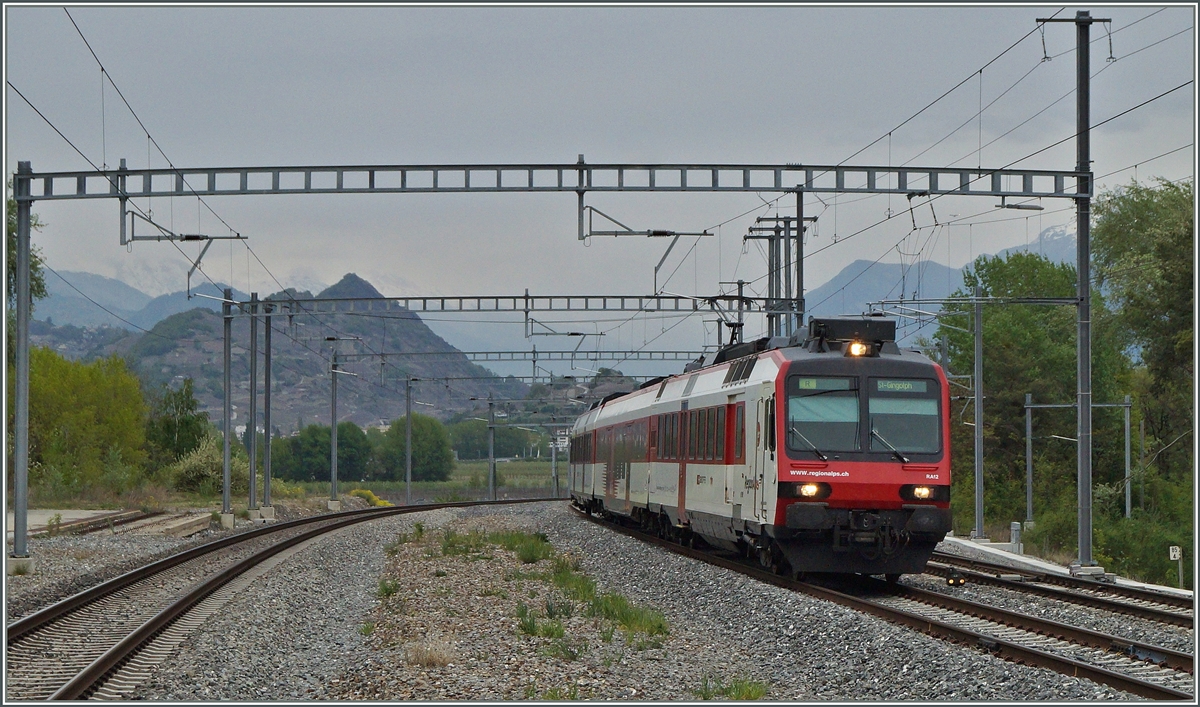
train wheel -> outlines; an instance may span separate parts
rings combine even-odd
[[[901,573],[889,573],[885,575],[885,580],[890,584],[896,584],[901,576]]]

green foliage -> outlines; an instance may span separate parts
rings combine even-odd
[[[485,552],[487,539],[482,532],[474,531],[465,534],[446,528],[443,532],[441,543],[441,552],[443,556],[463,556]]]
[[[296,436],[272,439],[272,475],[294,481],[327,481],[330,474],[330,427],[314,424],[303,427]],[[338,424],[338,478],[342,481],[365,481],[372,450],[365,434],[354,422],[344,421]]]
[[[447,481],[454,466],[449,433],[439,420],[432,417],[414,413],[412,420],[412,480],[417,481]],[[384,437],[383,445],[379,451],[381,478],[404,480],[406,472],[406,445],[407,425],[406,418],[398,418],[392,422]]]
[[[542,654],[549,657],[553,657],[572,662],[578,659],[586,647],[584,644],[576,644],[562,637],[553,639],[541,652]]]
[[[519,602],[516,610],[517,614],[519,631],[527,635],[559,639],[563,638],[565,631],[563,624],[554,618],[540,623],[536,616],[525,603]]]
[[[349,495],[364,499],[371,507],[385,507],[394,506],[391,502],[379,498],[369,489],[357,488],[350,491]]]
[[[215,333],[209,310],[197,307],[193,309],[166,317],[155,324],[146,335],[139,338],[130,349],[128,356],[131,361],[140,361],[143,357],[158,356],[172,352],[186,343],[186,339],[196,338],[200,335],[210,335]]]
[[[192,378],[186,378],[179,390],[174,390],[166,384],[162,385],[150,401],[146,430],[146,441],[152,464],[159,466],[169,464],[195,449],[208,433],[209,427],[207,413],[198,411],[198,402],[195,397]]]
[[[224,460],[223,439],[215,434],[205,435],[194,450],[186,454],[167,470],[172,486],[177,490],[197,493],[208,496],[220,494],[223,486]],[[248,491],[249,479],[249,462],[243,451],[241,455],[231,453],[231,493],[240,493]],[[231,445],[231,452],[239,449],[241,445]],[[278,488],[273,481],[273,494]]]
[[[16,341],[16,320],[13,316],[17,307],[17,200],[10,197],[7,201],[8,205],[8,216],[5,229],[6,250],[7,254],[5,276],[7,298],[5,300],[6,321],[8,328],[8,341]],[[41,249],[32,244],[32,234],[46,226],[35,214],[29,214],[30,243],[29,248],[29,299],[30,309],[37,300],[46,298],[46,278],[42,266],[44,262]],[[16,348],[9,346],[5,348],[9,366],[16,365]],[[8,192],[12,193],[12,179],[8,183]]]
[[[399,584],[397,581],[384,578],[380,578],[377,589],[377,596],[382,599],[390,597],[396,594],[399,589]]]
[[[1150,377],[1139,406],[1146,423],[1149,449],[1162,449],[1155,462],[1166,478],[1190,479],[1194,468],[1192,443],[1168,444],[1191,431],[1194,425],[1193,389],[1194,375],[1194,185],[1186,182],[1177,185],[1160,179],[1155,185],[1132,184],[1101,194],[1095,205],[1096,224],[1091,235],[1096,277],[1117,305],[1120,323],[1127,330]]]
[[[30,399],[29,403],[30,483],[72,492],[104,486],[110,482],[118,482],[124,491],[142,482],[146,462],[145,441],[146,409],[137,379],[127,370],[122,359],[112,357],[87,363],[68,361],[50,349],[35,347],[30,349]],[[13,410],[14,387],[9,387],[9,411]]]
[[[373,633],[375,626],[374,622],[367,622],[360,625],[359,630],[360,635],[369,636]]]
[[[1024,518],[1025,441],[1024,409],[1025,393],[1033,393],[1035,403],[1064,403],[1076,400],[1076,345],[1074,308],[1007,304],[983,307],[984,382],[984,478],[986,522],[1005,526],[1012,520]],[[1037,254],[1013,252],[1006,257],[981,256],[964,273],[964,285],[953,296],[968,297],[979,284],[985,297],[1070,297],[1075,291],[1075,270],[1071,265],[1053,263]],[[1093,299],[1093,398],[1098,402],[1119,401],[1128,390],[1129,372],[1115,318],[1109,313],[1102,298],[1096,293]],[[1074,414],[1070,409],[1035,411],[1035,452],[1040,470],[1034,481],[1056,489],[1072,482],[1075,471],[1075,447],[1048,435],[1075,437]],[[973,410],[966,400],[951,404],[952,496],[956,531],[963,532],[974,525],[974,428],[958,422],[971,419]],[[1123,468],[1123,431],[1121,414],[1100,408],[1093,414],[1095,479],[1103,484],[1115,481]],[[970,375],[974,366],[974,333],[942,326],[936,335],[948,341],[949,373]],[[948,324],[970,330],[970,304],[947,305]]]
[[[483,420],[467,419],[449,426],[450,440],[460,459],[488,459],[488,423]],[[516,457],[522,455],[530,444],[537,439],[537,435],[516,427],[495,427],[493,446],[496,458]]]

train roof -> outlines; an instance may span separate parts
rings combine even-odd
[[[579,419],[590,421],[599,416],[599,410],[612,402],[638,397],[645,391],[654,395],[654,388],[710,370],[727,363],[753,357],[760,359],[765,354],[772,354],[782,362],[788,361],[843,358],[847,353],[846,347],[856,344],[864,347],[862,355],[869,358],[907,359],[911,361],[932,365],[932,361],[916,349],[902,349],[895,343],[896,321],[875,315],[864,315],[855,317],[817,318],[811,317],[806,331],[798,332],[790,337],[764,337],[756,340],[731,344],[722,348],[706,366],[702,360],[689,364],[682,373],[656,378],[643,384],[635,390],[610,394],[596,403]],[[731,372],[734,378],[739,377],[736,370]]]

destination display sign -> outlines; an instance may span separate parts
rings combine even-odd
[[[927,392],[928,381],[924,380],[914,380],[876,379],[877,392],[896,392],[923,393]]]

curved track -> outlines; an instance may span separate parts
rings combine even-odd
[[[836,588],[782,576],[730,555],[695,549],[615,523],[606,522],[575,509],[580,515],[622,533],[700,561],[719,566],[789,590],[828,600],[947,640],[984,649],[1007,660],[1044,667],[1063,674],[1079,677],[1151,699],[1194,700],[1193,656],[1112,636],[1020,615],[997,608],[951,598],[944,595],[865,578],[838,584]]]
[[[448,503],[368,509],[321,515],[272,525],[226,537],[160,560],[95,586],[7,625],[6,635],[8,665],[6,699],[86,699],[98,691],[104,695],[103,685],[119,670],[135,661],[137,654],[223,586],[281,552],[319,536],[347,526],[387,516],[455,507],[544,501],[548,499]]]

